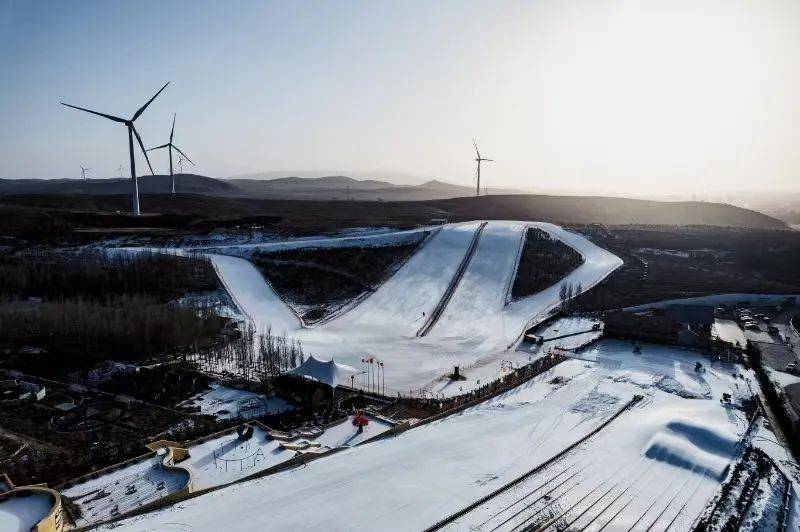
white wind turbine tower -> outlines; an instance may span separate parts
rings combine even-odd
[[[182,156],[181,163],[181,175],[182,173],[182,160],[184,159],[191,163],[194,167],[194,164],[183,151],[173,144],[174,131],[176,115],[174,113],[172,127],[168,143],[152,148],[146,151],[151,151],[159,149],[167,148],[169,153],[169,162],[171,182],[171,193],[175,194],[175,181],[173,171],[173,167],[172,150],[174,149]]]
[[[124,169],[125,168],[121,165],[120,164],[117,170],[118,170],[119,177],[122,177],[122,172]]]
[[[85,168],[81,165],[80,165],[82,176],[83,181],[87,180],[86,173],[87,172],[91,170],[91,168]]]
[[[473,143],[475,147],[477,156],[475,160],[477,163],[477,178],[476,195],[480,197],[480,182],[481,162],[485,161],[490,162],[494,160],[486,158],[482,158],[479,151],[476,143],[473,138]]]
[[[142,141],[140,136],[134,125],[135,121],[153,101],[167,86],[169,81],[164,86],[133,115],[131,119],[126,119],[106,114],[61,102],[62,105],[94,114],[126,125],[128,132],[128,140],[132,181],[133,185],[132,210],[135,216],[140,216],[138,182],[136,174],[135,161],[133,138],[135,136],[149,167],[152,175],[154,173]]]

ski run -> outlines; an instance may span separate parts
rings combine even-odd
[[[562,281],[589,289],[622,264],[619,258],[577,234],[551,224],[507,221],[489,221],[485,226],[469,261],[440,317],[425,336],[416,335],[445,294],[470,248],[475,233],[481,226],[480,222],[449,224],[438,229],[407,262],[372,294],[348,311],[325,323],[314,327],[304,327],[300,319],[274,291],[255,267],[243,257],[212,254],[210,258],[236,304],[258,331],[270,330],[301,341],[307,354],[360,368],[362,359],[374,357],[384,362],[386,393],[417,394],[427,392],[447,396],[457,395],[501,376],[503,360],[515,366],[529,362],[530,355],[513,349],[524,330],[546,318],[559,303],[559,283],[532,296],[507,302],[526,228],[537,227],[576,249],[585,261]],[[458,365],[468,379],[455,385],[442,378]],[[388,235],[382,234],[370,238],[386,241]],[[360,237],[360,242],[369,241],[370,237]],[[319,240],[312,240],[317,247],[323,244]]]

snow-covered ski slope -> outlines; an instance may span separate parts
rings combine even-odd
[[[474,255],[464,276],[438,322],[429,333],[432,338],[463,340],[469,338],[476,338],[482,341],[493,342],[495,337],[501,337],[506,313],[504,308],[509,287],[513,280],[520,249],[528,224],[521,222],[490,222],[484,230]]]
[[[431,240],[409,259],[407,263],[362,303],[346,314],[331,322],[329,328],[344,331],[355,328],[384,327],[390,324],[393,328],[395,336],[413,336],[425,320],[423,313],[428,317],[444,294],[460,263],[466,253],[471,240],[480,222],[461,224],[454,224],[443,227]]]
[[[280,334],[296,330],[301,324],[299,318],[277,294],[252,263],[244,259],[231,256],[211,254],[209,258],[228,292],[241,312],[249,319],[260,333],[271,327],[273,333]]]
[[[602,424],[637,393],[645,398],[567,455],[455,522],[451,530],[471,530],[488,520],[480,530],[510,530],[549,503],[542,516],[526,523],[539,525],[550,516],[565,512],[565,522],[576,520],[573,530],[629,530],[644,531],[652,524],[654,530],[686,531],[719,485],[720,476],[734,455],[747,423],[740,412],[719,403],[721,393],[732,393],[734,404],[751,395],[743,380],[733,376],[744,369],[724,363],[710,363],[701,353],[645,344],[642,355],[633,354],[629,343],[603,340],[587,357],[617,361],[616,365],[570,360],[507,393],[455,415],[386,439],[328,456],[300,468],[226,488],[145,516],[123,521],[119,530],[168,530],[176,522],[196,532],[222,530],[423,530],[543,463]],[[563,480],[567,481],[545,499],[535,500]],[[705,374],[693,371],[697,360],[707,365]],[[558,474],[562,475],[544,489],[537,488]]]
[[[321,325],[304,328],[298,317],[276,294],[254,266],[246,259],[211,254],[214,265],[234,300],[259,331],[268,329],[301,340],[306,353],[321,359],[330,359],[359,368],[364,357],[376,357],[384,362],[387,392],[418,393],[423,389],[439,394],[454,395],[476,387],[501,374],[500,362],[507,361],[517,364],[527,362],[530,354],[508,349],[528,326],[544,319],[559,302],[557,284],[532,296],[507,303],[525,233],[526,227],[539,227],[579,251],[585,262],[563,280],[589,289],[623,263],[619,258],[577,234],[551,224],[513,221],[490,221],[483,230],[469,263],[440,317],[425,337],[416,337],[417,332],[450,286],[481,222],[449,224],[438,230],[408,261],[371,295],[348,311]],[[442,378],[459,365],[468,379],[455,384]]]

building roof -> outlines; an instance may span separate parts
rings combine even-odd
[[[673,305],[665,309],[665,314],[672,319],[680,323],[684,323],[710,325],[714,323],[714,307],[710,306],[692,305]]]
[[[337,363],[333,360],[327,361],[321,361],[310,355],[301,365],[287,372],[289,374],[295,375],[321,382],[333,387],[340,385],[350,385],[350,376],[358,373],[358,370],[350,366]]]

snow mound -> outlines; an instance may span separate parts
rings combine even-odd
[[[717,455],[702,450],[685,440],[670,434],[660,432],[652,437],[646,448],[645,456],[652,459],[668,463],[674,466],[690,470],[720,479],[729,461]]]
[[[677,467],[692,470],[697,473],[720,478],[728,465],[737,441],[725,432],[708,427],[701,426],[687,420],[678,419],[667,423],[664,431],[657,432],[649,441],[645,448],[645,456],[652,459],[668,463]]]
[[[707,426],[700,426],[690,421],[682,419],[671,421],[666,425],[668,430],[684,438],[696,446],[718,455],[728,457],[733,453],[736,442],[729,433],[721,430]]]

